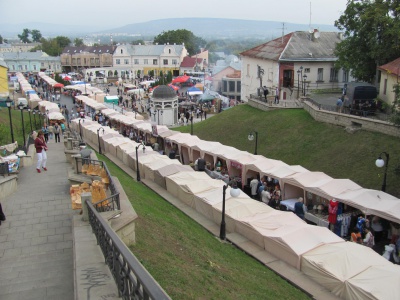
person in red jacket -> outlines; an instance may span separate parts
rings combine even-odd
[[[44,133],[40,130],[37,137],[34,142],[34,143],[36,150],[38,160],[37,161],[37,167],[36,169],[38,173],[41,173],[41,169],[42,167],[44,171],[47,171],[46,164],[47,160],[47,156],[46,152],[48,148],[44,138]]]

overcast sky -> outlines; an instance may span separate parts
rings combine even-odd
[[[224,0],[182,1],[150,0],[71,0],[65,1],[43,0],[19,0],[15,1],[5,0],[0,0],[0,23],[8,23],[13,24],[29,22],[38,22],[58,24],[70,24],[83,25],[90,24],[107,25],[104,27],[116,27],[158,19],[196,17],[226,18],[235,19],[273,21],[303,24],[308,24],[310,20],[310,2],[311,4],[311,24],[327,24],[332,25],[345,9],[348,0]]]

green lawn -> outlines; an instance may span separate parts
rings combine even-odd
[[[384,168],[379,169],[375,165],[375,160],[382,151],[388,152],[390,156],[387,178],[387,192],[400,198],[400,177],[396,171],[400,166],[400,139],[387,135],[361,130],[352,134],[346,132],[342,127],[314,121],[306,111],[299,109],[292,109],[268,111],[262,111],[247,105],[239,105],[203,122],[194,124],[194,134],[205,140],[216,141],[254,154],[255,141],[250,142],[247,138],[249,132],[254,130],[258,131],[258,153],[266,157],[280,160],[291,165],[300,165],[312,171],[322,171],[336,179],[349,178],[365,188],[380,190],[382,184]],[[190,126],[184,126],[173,129],[190,133]]]

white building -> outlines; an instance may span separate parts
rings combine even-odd
[[[281,99],[297,98],[307,93],[307,91],[315,89],[327,89],[342,88],[345,83],[354,80],[350,76],[348,70],[336,69],[334,65],[337,59],[333,52],[337,44],[341,41],[341,33],[335,32],[320,32],[316,30],[310,32],[293,32],[248,50],[241,53],[242,61],[241,86],[241,100],[246,101],[251,94],[257,94],[258,90],[261,86],[266,86],[270,91],[270,95],[275,93],[276,88],[278,87]],[[259,67],[263,74],[258,77]]]
[[[169,44],[159,45],[127,45],[120,45],[115,49],[113,57],[113,67],[126,68],[127,71],[131,71],[137,75],[139,70],[141,76],[148,75],[150,71],[154,71],[154,75],[158,76],[161,70],[164,74],[169,71],[173,72],[174,70],[178,70],[183,59],[188,54],[184,45]]]

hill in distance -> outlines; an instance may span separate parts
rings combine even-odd
[[[285,23],[273,21],[261,21],[230,19],[208,18],[171,18],[131,24],[121,27],[107,29],[104,25],[100,27],[98,25],[94,26],[65,25],[59,24],[37,23],[4,24],[0,24],[0,34],[6,38],[16,37],[25,28],[38,30],[46,37],[53,37],[59,35],[81,37],[86,35],[99,34],[112,34],[116,37],[120,35],[134,35],[140,37],[146,37],[155,36],[165,31],[181,29],[185,29],[191,31],[197,36],[207,39],[228,38],[259,38],[261,39],[277,37],[282,35],[282,26],[285,34],[295,31],[305,31],[310,29],[309,24],[303,24]],[[339,31],[332,25],[315,24],[311,26],[322,31]]]

